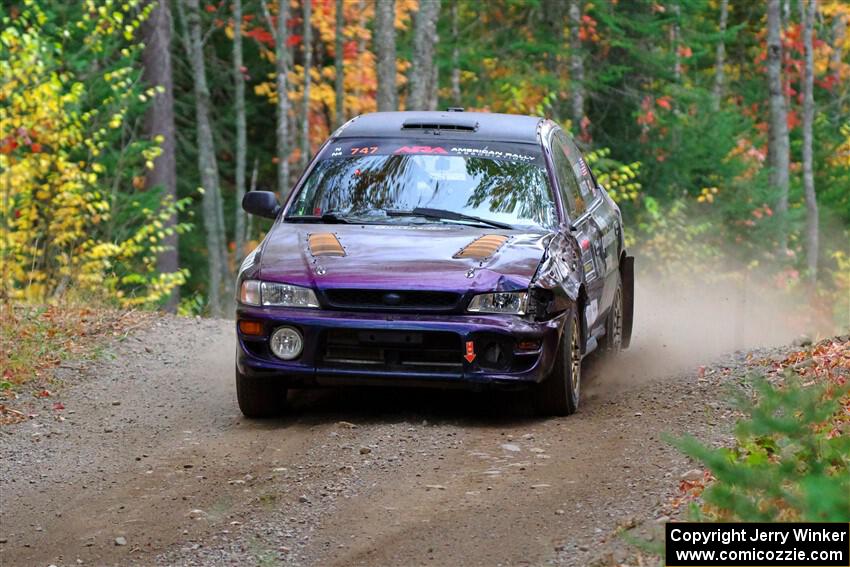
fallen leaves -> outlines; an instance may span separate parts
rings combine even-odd
[[[130,330],[144,325],[157,314],[150,312],[129,311],[75,304],[62,304],[39,306],[6,303],[0,306],[0,366],[3,370],[0,382],[0,401],[7,403],[0,405],[0,426],[26,420],[28,414],[9,407],[8,402],[16,401],[18,406],[23,400],[46,400],[55,396],[54,370],[69,360],[86,360],[96,356],[100,345],[105,339],[125,336]],[[54,411],[64,410],[62,402],[56,401],[52,405]],[[31,396],[22,394],[26,391],[32,392]]]

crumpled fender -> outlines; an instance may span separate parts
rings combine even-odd
[[[530,283],[530,288],[536,288],[553,291],[556,297],[562,293],[572,302],[577,302],[583,280],[583,274],[579,269],[579,252],[574,241],[566,237],[561,233],[554,233],[549,241],[538,269]]]

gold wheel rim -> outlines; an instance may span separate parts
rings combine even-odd
[[[570,355],[571,377],[570,375],[571,387],[574,397],[577,401],[580,391],[581,367],[581,360],[580,341],[579,333],[576,321],[574,319],[572,325]]]
[[[623,320],[622,305],[622,291],[618,288],[613,308],[614,308],[613,316],[614,319],[612,343],[614,350],[620,350],[622,343],[622,324]]]

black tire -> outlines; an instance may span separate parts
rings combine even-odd
[[[284,413],[287,395],[287,389],[280,377],[248,377],[240,373],[237,368],[236,373],[236,388],[238,404],[243,415],[249,418],[269,418],[278,416]]]
[[[575,413],[578,407],[580,398],[581,372],[581,340],[578,322],[576,315],[576,309],[572,309],[565,325],[554,366],[550,374],[540,383],[535,386],[532,392],[533,400],[537,413],[542,416],[567,416]]]
[[[624,316],[625,312],[624,299],[624,292],[621,278],[618,274],[617,286],[611,307],[606,318],[606,332],[600,343],[602,352],[607,356],[615,356],[621,352],[623,348],[624,328]]]

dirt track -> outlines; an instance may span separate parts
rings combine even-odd
[[[164,318],[109,349],[111,354],[92,366],[61,368],[60,377],[67,384],[40,408],[38,418],[0,430],[0,565],[165,565],[584,565],[624,553],[625,543],[615,533],[619,526],[638,524],[638,531],[651,532],[657,519],[670,513],[669,502],[681,475],[693,467],[662,439],[664,432],[691,432],[706,440],[721,441],[731,425],[720,383],[731,381],[719,369],[698,377],[695,364],[685,371],[649,375],[643,370],[664,351],[657,336],[639,333],[633,348],[613,366],[594,358],[587,361],[582,408],[570,419],[535,419],[517,394],[488,395],[416,390],[367,390],[294,393],[290,416],[269,423],[244,420],[237,410],[233,384],[233,334],[231,321]],[[737,375],[741,357],[725,361]],[[53,411],[52,403],[62,400],[65,410]]]

